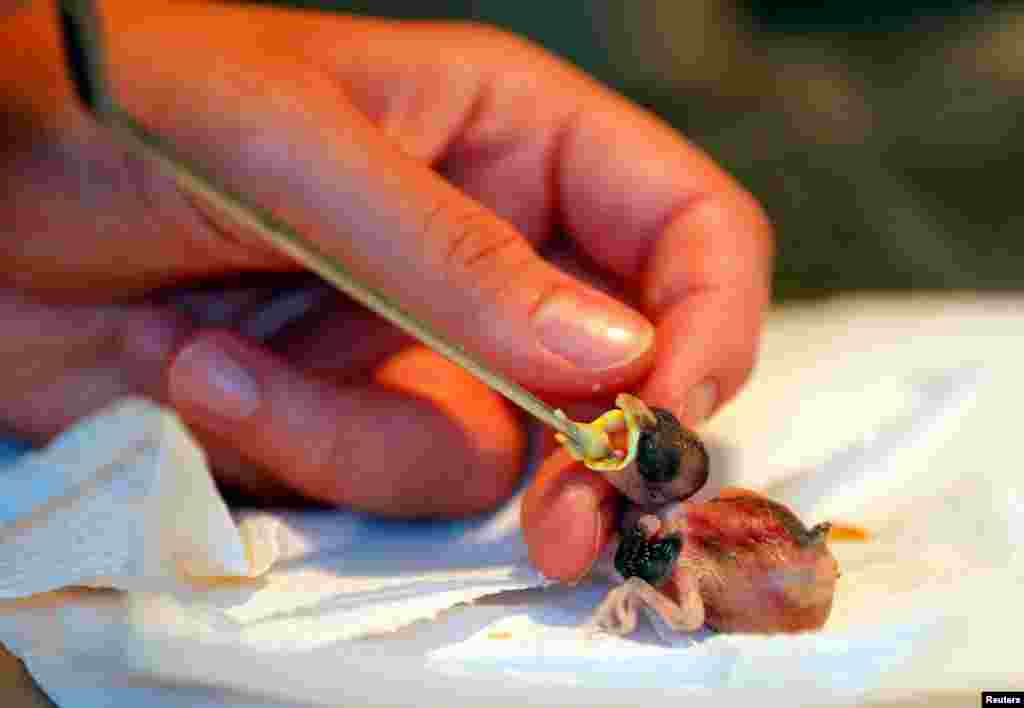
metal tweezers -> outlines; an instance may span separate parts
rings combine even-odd
[[[320,250],[295,230],[265,210],[219,185],[202,168],[179,157],[170,143],[148,130],[117,104],[107,82],[101,23],[93,0],[59,0],[59,11],[66,59],[77,97],[101,124],[105,125],[131,148],[155,160],[170,172],[184,188],[221,210],[224,214],[263,238],[266,242],[369,309],[471,373],[542,422],[564,435],[583,449],[594,450],[594,442],[589,429],[564,417],[520,386],[497,373],[406,311],[386,295],[359,281],[338,261]]]

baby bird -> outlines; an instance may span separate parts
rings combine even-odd
[[[716,498],[702,502],[673,501],[654,512],[638,510],[626,513],[614,557],[614,570],[606,569],[621,584],[612,590],[593,615],[594,628],[614,634],[629,634],[635,629],[641,607],[658,614],[673,631],[690,632],[706,625],[723,632],[790,633],[821,628],[829,616],[839,568],[826,543],[830,525],[825,522],[808,529],[788,508],[752,491],[726,487]]]

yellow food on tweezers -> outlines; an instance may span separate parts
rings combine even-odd
[[[616,399],[617,408],[605,413],[590,423],[574,423],[577,429],[581,431],[587,451],[576,441],[560,433],[555,433],[556,440],[565,447],[574,458],[580,461],[589,468],[599,471],[610,471],[621,470],[635,460],[642,429],[653,427],[657,423],[654,415],[640,399],[628,394],[620,394]],[[628,430],[627,450],[623,453],[613,448],[608,434],[624,430]],[[555,415],[568,420],[562,411],[558,410]]]
[[[607,412],[588,424],[569,421],[577,434],[572,438],[563,434],[556,434],[556,440],[568,450],[572,457],[591,469],[600,472],[628,498],[640,505],[660,504],[690,497],[707,481],[709,459],[704,446],[694,433],[685,429],[671,412],[660,408],[650,409],[638,397],[620,393],[615,402],[618,408]],[[627,430],[627,446],[625,450],[614,449],[609,434]],[[556,415],[568,421],[564,413],[556,410]]]

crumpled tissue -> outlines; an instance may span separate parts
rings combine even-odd
[[[600,582],[551,588],[529,567],[518,527],[518,498],[488,518],[452,523],[401,523],[341,511],[229,512],[215,491],[201,451],[171,412],[131,399],[82,422],[44,450],[26,454],[0,471],[6,509],[0,523],[0,640],[22,659],[41,686],[60,705],[480,705],[634,705],[646,701],[685,700],[689,706],[776,697],[800,704],[899,704],[925,696],[932,704],[976,702],[979,690],[1024,689],[1017,649],[1024,625],[1018,598],[1024,575],[1024,472],[1019,463],[1017,413],[1024,389],[1024,300],[1011,298],[946,299],[853,299],[779,310],[769,317],[758,367],[749,385],[703,432],[712,450],[713,478],[701,499],[728,483],[757,489],[789,505],[808,523],[832,519],[865,527],[868,542],[831,544],[843,572],[829,622],[821,632],[792,636],[717,635],[706,630],[666,643],[648,625],[629,639],[587,635],[580,627],[608,588]]]
[[[259,576],[268,569],[277,556],[273,526],[262,522],[236,525],[210,477],[201,452],[177,418],[146,401],[127,399],[72,428],[41,452],[27,454],[19,463],[2,469],[0,495],[9,503],[0,533],[0,600],[23,597],[71,586],[133,590],[185,588],[202,578]]]

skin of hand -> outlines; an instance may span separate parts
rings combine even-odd
[[[838,565],[826,544],[830,524],[821,524],[809,529],[786,507],[752,491],[725,487],[716,498],[703,502],[679,502],[664,506],[655,514],[638,512],[624,515],[622,550],[617,551],[615,570],[606,570],[620,585],[612,590],[594,615],[593,626],[617,634],[629,634],[636,626],[640,609],[645,606],[661,617],[673,632],[691,632],[706,624],[722,632],[775,633],[810,631],[822,627],[828,618],[839,573]],[[662,545],[662,566],[651,566],[647,558]],[[673,558],[665,548],[674,543]],[[622,564],[629,572],[618,572]]]
[[[656,119],[525,40],[480,25],[388,21],[220,3],[114,1],[102,3],[113,84],[125,108],[226,184],[287,221],[369,283],[393,295],[448,336],[550,401],[608,407],[594,391],[631,390],[693,425],[734,394],[750,372],[769,291],[772,247],[771,229],[757,202],[701,152]],[[522,471],[525,440],[522,416],[472,377],[327,288],[190,196],[154,166],[127,151],[74,102],[61,57],[53,3],[37,0],[7,14],[0,26],[0,102],[5,138],[0,145],[0,319],[7,327],[0,348],[0,425],[42,443],[75,420],[123,394],[144,394],[173,406],[207,449],[221,482],[272,500],[286,494],[396,516],[459,516],[491,508],[512,492]],[[545,574],[566,579],[580,576],[611,534],[617,497],[610,485],[555,453],[526,497],[524,524],[533,559]]]

